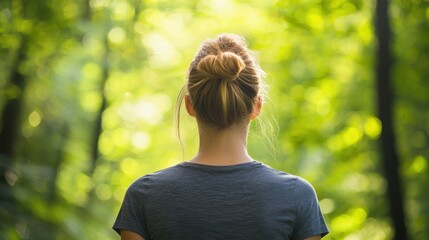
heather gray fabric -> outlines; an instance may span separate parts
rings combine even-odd
[[[268,239],[272,240],[301,239],[316,235],[326,235],[328,231],[319,207],[315,191],[311,185],[303,179],[271,168],[257,161],[229,166],[211,166],[185,162],[169,168],[142,177],[136,181],[128,188],[119,213],[113,228],[118,232],[123,229],[138,233],[147,240],[182,239]]]

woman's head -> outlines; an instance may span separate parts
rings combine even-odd
[[[248,121],[252,116],[256,104],[260,104],[260,93],[262,85],[261,76],[262,72],[256,62],[243,39],[237,35],[227,34],[222,34],[213,39],[209,39],[203,42],[200,49],[197,53],[189,68],[188,77],[188,81],[185,90],[188,94],[187,101],[192,106],[192,111],[199,122],[207,125],[221,128],[225,128],[240,121]]]

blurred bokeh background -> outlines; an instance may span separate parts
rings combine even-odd
[[[375,1],[355,0],[302,0],[296,1],[262,0],[39,0],[1,0],[0,5],[0,160],[1,171],[0,194],[0,239],[120,239],[111,228],[128,185],[142,175],[176,164],[189,158],[195,153],[198,137],[194,121],[183,113],[181,131],[184,144],[184,157],[175,132],[173,115],[178,93],[184,84],[187,68],[201,41],[222,32],[233,32],[244,36],[267,74],[265,82],[269,86],[262,121],[252,124],[249,142],[250,151],[254,158],[281,170],[304,177],[316,187],[322,210],[331,232],[325,239],[392,239],[394,232],[387,194],[387,183],[383,170],[379,142],[382,124],[377,114],[375,73],[377,41],[374,28]],[[391,52],[394,59],[391,71],[393,126],[399,160],[399,174],[404,202],[405,220],[410,239],[426,239],[429,234],[429,179],[428,170],[429,148],[429,7],[429,2],[424,0],[393,0],[388,4],[392,33]]]

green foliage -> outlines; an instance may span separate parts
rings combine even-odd
[[[193,119],[182,113],[181,131],[185,149],[184,157],[174,131],[173,114],[177,95],[184,84],[188,65],[201,41],[222,32],[233,32],[245,36],[267,74],[266,81],[269,87],[262,124],[252,124],[249,142],[250,152],[255,158],[281,170],[302,176],[314,185],[331,232],[325,239],[389,239],[393,234],[385,195],[386,183],[380,168],[377,140],[382,126],[376,115],[374,89],[374,49],[376,45],[372,26],[373,2],[358,0],[252,1],[230,0],[212,1],[120,0],[42,1],[8,0],[0,3],[0,107],[23,92],[24,106],[21,117],[20,138],[16,145],[12,171],[7,172],[6,178],[13,191],[12,201],[2,200],[0,208],[0,239],[111,239],[118,238],[111,228],[128,185],[140,176],[172,165],[189,158],[195,153],[198,137]],[[394,39],[393,52],[395,59],[392,73],[395,86],[395,123],[402,169],[401,174],[405,190],[406,213],[412,239],[422,239],[429,234],[429,215],[428,192],[421,190],[429,184],[428,170],[429,148],[428,75],[428,4],[422,0],[411,1],[397,0],[390,3]],[[15,68],[26,77],[26,89],[20,89],[7,82]],[[108,101],[102,116],[102,133],[98,136],[95,132],[97,113],[103,106],[103,96]],[[98,159],[93,159],[94,141],[98,142]],[[18,54],[24,54],[23,61],[16,63]]]

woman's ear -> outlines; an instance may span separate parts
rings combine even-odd
[[[189,95],[185,95],[185,104],[187,111],[190,116],[195,117],[196,115],[192,104],[190,99]]]
[[[252,113],[250,115],[250,120],[252,120],[256,118],[260,114],[262,106],[262,98],[261,96],[257,96],[257,99],[255,100],[255,104],[254,104]]]

